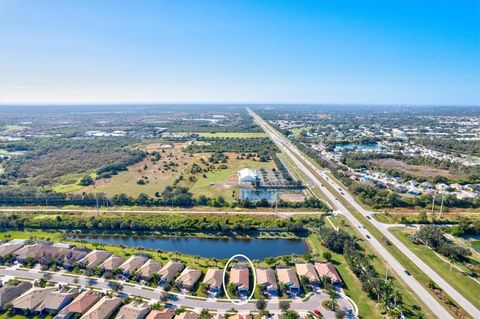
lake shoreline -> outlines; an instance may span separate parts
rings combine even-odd
[[[121,247],[130,247],[132,248],[141,247],[145,249],[168,252],[176,252],[193,256],[200,256],[206,258],[217,258],[222,259],[230,257],[233,252],[246,254],[252,256],[252,259],[263,259],[267,257],[276,257],[293,254],[302,255],[310,251],[306,238],[288,238],[230,237],[214,238],[210,237],[158,236],[116,236],[105,234],[73,234],[64,237],[66,241],[73,242],[94,244],[95,246],[110,245]]]

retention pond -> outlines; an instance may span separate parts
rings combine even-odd
[[[308,250],[305,240],[299,239],[267,239],[255,238],[249,239],[227,238],[206,238],[184,237],[143,237],[123,236],[88,235],[86,236],[73,236],[69,239],[116,245],[122,245],[132,247],[142,247],[147,249],[151,249],[177,252],[186,254],[212,258],[224,259],[236,254],[243,254],[252,259],[263,259],[266,257],[272,257],[295,254],[305,254]]]

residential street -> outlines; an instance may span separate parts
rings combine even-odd
[[[224,313],[233,309],[241,313],[249,313],[255,310],[255,303],[251,302],[241,305],[236,305],[226,300],[205,299],[198,297],[187,296],[180,294],[170,293],[175,296],[168,302],[178,307],[182,306],[199,312],[203,309],[209,309]],[[105,291],[111,291],[108,282],[102,278],[94,279],[83,276],[66,275],[61,273],[51,273],[50,281],[62,284],[72,284],[84,287],[88,286]],[[302,314],[318,309],[324,314],[325,318],[335,318],[335,313],[325,310],[321,305],[323,300],[329,299],[329,297],[325,292],[313,294],[306,302],[299,298],[292,301],[290,308]],[[128,283],[124,283],[122,292],[129,295],[142,297],[157,303],[163,290],[159,289],[147,288],[138,284],[134,285]],[[44,276],[46,272],[41,272],[36,269],[25,270],[13,267],[9,268],[0,268],[0,276],[24,278],[26,279],[37,280]],[[348,310],[353,314],[353,307],[347,299],[340,295],[337,301],[340,306]],[[279,300],[275,299],[268,302],[267,309],[274,313],[279,312]]]

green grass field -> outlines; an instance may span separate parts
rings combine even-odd
[[[414,245],[408,238],[409,233],[403,229],[399,228],[392,228],[389,230],[413,252],[433,269],[448,282],[475,306],[480,308],[480,298],[478,298],[480,291],[480,285],[471,278],[453,267],[450,271],[450,263],[444,261],[434,253],[434,251],[422,245]],[[472,272],[463,266],[461,268],[468,273]],[[459,263],[455,266],[461,266]]]
[[[9,156],[21,155],[24,153],[20,152],[12,152],[5,149],[0,149],[0,155],[11,155]]]
[[[266,133],[262,132],[219,132],[215,133],[194,133],[197,134],[201,137],[210,138],[263,138],[267,137]]]
[[[51,240],[55,242],[61,241],[64,235],[60,232],[51,232],[35,230],[29,230],[27,231],[8,231],[0,232],[0,239],[6,239],[5,235],[10,235],[12,240],[13,239],[38,239]]]
[[[229,153],[228,167],[228,168],[213,171],[206,173],[206,179],[200,175],[197,175],[198,180],[196,182],[187,184],[196,198],[202,194],[208,197],[213,197],[222,196],[229,202],[233,201],[232,194],[234,190],[238,192],[237,187],[211,187],[209,183],[238,182],[236,172],[244,168],[258,169],[263,168],[267,170],[270,170],[275,167],[274,161],[263,162],[246,159],[240,160],[235,158],[235,154]]]
[[[343,255],[334,253],[321,245],[318,239],[315,235],[310,235],[308,239],[310,244],[310,246],[315,253],[321,256],[323,252],[332,252],[332,258],[331,262],[334,264],[344,281],[345,285],[344,291],[349,297],[353,299],[359,308],[359,316],[362,318],[383,318],[375,302],[369,298],[367,294],[362,289],[360,280],[353,274],[345,260]]]
[[[22,131],[27,129],[31,127],[24,125],[10,124],[6,124],[8,125],[4,125],[3,129],[7,131],[12,131],[10,132],[17,131]]]
[[[473,244],[472,242],[474,248],[479,252],[480,252],[480,240],[475,240],[474,242],[473,240]]]
[[[63,176],[57,180],[56,184],[53,187],[54,192],[65,193],[76,191],[81,189],[85,187],[86,186],[79,185],[80,180],[86,175],[90,175],[94,180],[96,176],[96,174],[94,171],[87,173],[74,173]]]
[[[52,317],[52,315],[29,315],[27,316],[22,314],[18,314],[6,312],[0,314],[0,319],[51,319]]]

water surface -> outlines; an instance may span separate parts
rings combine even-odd
[[[340,144],[335,146],[334,151],[350,150],[369,151],[377,151],[381,150],[380,146],[377,144],[364,144],[352,143],[349,143],[345,144]]]
[[[257,238],[251,239],[241,239],[229,238],[223,239],[201,238],[167,237],[130,237],[98,236],[89,235],[80,237],[71,237],[71,239],[79,240],[82,239],[90,242],[94,242],[117,245],[122,245],[132,247],[142,247],[150,249],[159,249],[167,251],[172,251],[204,257],[224,259],[236,254],[243,254],[252,259],[263,259],[266,257],[271,257],[294,254],[302,254],[307,253],[308,249],[305,241],[300,239],[261,239]]]

